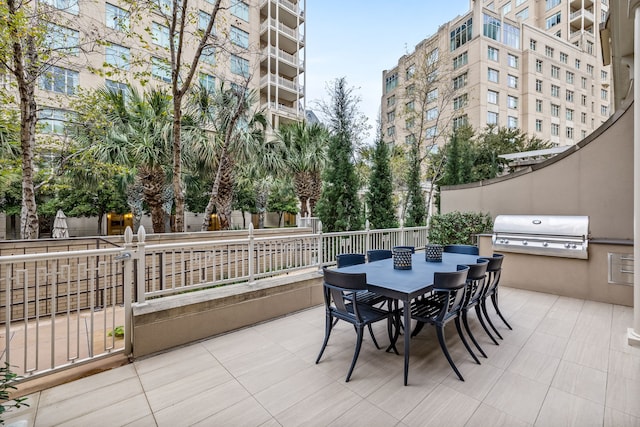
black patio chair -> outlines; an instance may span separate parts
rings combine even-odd
[[[393,336],[393,327],[395,316],[393,312],[364,304],[360,304],[355,296],[360,291],[367,289],[366,273],[351,274],[328,270],[325,266],[323,290],[326,312],[325,337],[319,354],[316,360],[316,364],[319,362],[327,345],[334,323],[334,318],[348,322],[354,325],[357,336],[355,352],[345,381],[349,382],[361,349],[364,327],[368,326],[371,332],[371,324],[386,319],[390,343],[390,347],[398,354]],[[372,333],[372,340],[378,349],[380,348]]]
[[[450,365],[460,380],[464,381],[463,377],[453,361],[447,348],[444,333],[445,325],[453,320],[456,326],[457,331],[465,347],[476,362],[480,363],[468,344],[462,332],[460,324],[460,315],[464,300],[467,274],[469,270],[468,266],[459,265],[456,272],[448,272],[434,273],[434,286],[431,293],[413,302],[411,306],[411,317],[419,322],[411,335],[414,336],[421,331],[423,325],[427,323],[434,325],[441,348]]]
[[[354,253],[348,253],[346,254],[341,254],[336,256],[337,268],[345,267],[354,265],[363,264],[367,261],[364,254]]]
[[[479,255],[479,248],[474,245],[468,245],[457,244],[453,245],[445,245],[442,252],[453,253],[473,255]]]
[[[483,313],[487,321],[493,330],[500,339],[503,339],[497,329],[492,322],[488,314],[486,306],[487,299],[490,298],[496,312],[500,318],[509,329],[512,330],[512,328],[501,312],[498,305],[498,291],[502,268],[502,263],[504,258],[504,254],[494,253],[492,257],[482,257],[488,259],[487,276],[488,283],[480,305]]]
[[[375,250],[371,250],[367,251],[367,256],[368,262],[373,262],[386,259],[392,258],[393,254],[391,250],[377,249]]]
[[[461,312],[462,321],[466,331],[472,341],[483,357],[487,357],[486,353],[482,349],[471,331],[468,321],[468,312],[475,308],[476,314],[484,330],[494,343],[498,344],[488,329],[483,319],[480,305],[488,283],[486,279],[486,273],[489,262],[484,258],[479,258],[477,264],[468,264],[469,270],[467,277],[467,283],[466,292]]]

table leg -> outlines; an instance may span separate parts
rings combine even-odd
[[[406,386],[408,382],[409,361],[410,341],[410,327],[411,323],[410,310],[411,303],[404,300],[403,304],[404,320],[404,326],[405,330],[404,337],[404,385]]]

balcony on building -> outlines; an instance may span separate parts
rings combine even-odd
[[[287,0],[262,0],[260,3],[260,11],[262,19],[265,20],[269,16],[273,17],[278,16],[280,22],[291,28],[297,28],[300,24],[304,22],[304,11],[299,6],[299,4],[291,2]],[[269,13],[269,9],[270,7],[270,16]]]
[[[297,100],[304,95],[304,87],[295,81],[294,80],[290,80],[272,73],[268,73],[261,78],[260,83],[260,88],[262,92],[269,85],[278,89],[278,96],[279,98],[288,102],[292,102]]]
[[[275,47],[270,46],[264,48],[261,53],[261,67],[264,69],[268,69],[270,64],[269,72],[275,73],[277,67],[277,69],[279,74],[288,78],[294,78],[304,71],[304,62],[299,59],[298,55],[293,55]],[[271,57],[272,61],[268,61]]]
[[[294,53],[304,47],[304,34],[300,31],[298,29],[292,28],[271,18],[262,22],[260,30],[260,35],[263,42],[268,43],[270,38],[272,44],[278,43],[277,44],[280,48],[290,53]]]

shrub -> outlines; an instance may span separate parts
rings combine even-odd
[[[439,215],[435,215],[431,217],[428,235],[429,242],[443,245],[454,244],[475,244],[474,235],[492,231],[493,223],[490,214],[470,212],[456,212],[458,211]]]
[[[27,397],[17,398],[10,401],[10,393],[17,388],[12,384],[19,379],[18,375],[12,372],[9,364],[5,362],[4,367],[0,367],[0,425],[4,425],[4,417],[6,412],[13,408],[19,408],[23,406],[30,406],[25,401]]]

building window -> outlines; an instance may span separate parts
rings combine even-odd
[[[412,117],[411,119],[407,119],[405,122],[405,129],[407,130],[412,130],[415,124],[415,121]]]
[[[453,30],[450,34],[450,50],[453,51],[462,46],[472,39],[472,18],[469,19]]]
[[[468,64],[468,52],[465,51],[465,52],[457,56],[453,59],[453,69],[456,70],[461,67]]]
[[[231,26],[230,37],[231,42],[236,45],[246,49],[249,47],[249,33],[238,28],[234,26]]]
[[[386,92],[388,92],[396,88],[398,84],[398,76],[397,72],[387,76],[385,79],[385,84]]]
[[[499,71],[491,68],[488,68],[488,73],[487,75],[488,81],[496,83],[500,82],[499,81]]]
[[[433,89],[427,92],[427,103],[434,102],[438,97],[438,89],[436,88],[437,89]]]
[[[594,70],[594,66],[590,64],[587,64],[586,68],[588,73],[593,77]]]
[[[117,92],[123,94],[123,93],[127,93],[129,89],[129,86],[125,83],[123,83],[107,79],[106,78],[105,83],[106,88],[114,92]]]
[[[467,82],[467,73],[465,73],[458,76],[453,79],[453,84],[454,90],[457,90],[466,86]]]
[[[561,3],[561,0],[546,0],[545,10],[547,11],[553,8]]]
[[[541,133],[542,131],[543,123],[542,119],[536,119],[535,122],[535,128],[536,132]]]
[[[454,98],[453,102],[453,106],[454,110],[456,110],[464,108],[467,104],[468,98],[467,94],[464,94]]]
[[[540,74],[543,70],[543,61],[539,59],[536,59],[536,72],[540,72]]]
[[[387,98],[387,107],[389,107],[394,106],[396,101],[396,96],[394,95],[392,95]]]
[[[582,89],[586,89],[587,87],[587,78],[583,77],[581,77],[581,85]]]
[[[410,112],[415,111],[415,103],[413,100],[408,102],[405,105],[405,111]]]
[[[428,121],[435,120],[438,116],[438,109],[437,107],[433,107],[435,108],[428,109],[426,113],[426,118]]]
[[[551,104],[551,116],[554,117],[559,117],[560,107],[560,106],[555,104]]]
[[[411,134],[405,137],[405,144],[410,145],[412,145],[416,143],[416,140],[415,135]]]
[[[68,112],[64,110],[58,109],[43,108],[38,114],[38,119],[39,131],[46,134],[56,134],[60,135],[65,133],[65,125],[68,120]]]
[[[587,96],[585,95],[581,95],[581,104],[582,106],[586,106],[587,104]]]
[[[79,37],[79,32],[75,30],[52,23],[46,23],[46,33],[44,43],[49,49],[56,50],[67,54],[74,55],[78,55]]]
[[[574,102],[574,92],[570,90],[566,90],[566,101],[570,102]]]
[[[606,80],[608,79],[608,75],[607,71],[603,70],[601,70],[601,80]]]
[[[503,28],[503,43],[510,47],[520,49],[520,28],[509,24],[505,22]]]
[[[586,49],[588,54],[593,54],[594,49],[594,45],[593,42],[589,41],[587,41],[586,44]]]
[[[500,42],[501,36],[500,38],[501,32],[501,21],[498,19],[484,13],[483,18],[484,22],[483,31],[484,36],[492,39]]]
[[[387,122],[391,123],[392,122],[395,120],[395,110],[387,113]]]
[[[561,12],[559,12],[546,19],[546,28],[547,30],[561,23]]]
[[[505,15],[511,11],[511,2],[507,2],[502,8],[502,14]]]
[[[581,65],[581,63],[580,59],[575,59],[575,67],[576,69],[580,69]]]
[[[551,123],[551,135],[554,136],[558,136],[559,134],[559,125],[555,123]]]
[[[455,117],[452,122],[452,126],[454,131],[459,128],[468,124],[468,120],[467,115],[461,115],[463,116]]]
[[[507,127],[510,129],[514,129],[518,128],[518,118],[513,116],[508,116],[507,119]]]
[[[119,7],[113,5],[109,3],[106,3],[106,27],[122,31],[128,31],[129,28],[130,16],[129,12]]]
[[[587,118],[587,114],[584,112],[582,112],[581,115],[581,122],[582,124],[586,124]]]
[[[200,86],[207,90],[209,92],[213,92],[215,91],[215,87],[216,81],[215,77],[211,75],[203,73],[199,73],[199,80]]]
[[[551,96],[555,97],[559,97],[559,95],[560,87],[555,85],[551,85]]]
[[[586,138],[587,134],[586,130],[581,130],[581,139],[585,139]]]
[[[249,23],[249,7],[246,3],[238,1],[232,1],[230,6],[230,10],[232,15],[245,21]]]
[[[571,127],[567,127],[566,130],[566,137],[569,139],[573,139],[574,133],[574,129]]]
[[[488,59],[493,61],[498,62],[499,60],[499,50],[491,46],[488,46],[487,55]]]
[[[406,80],[408,80],[412,78],[414,76],[415,72],[415,65],[413,64],[411,65],[410,65],[406,68],[405,75]]]
[[[200,60],[204,63],[211,65],[215,65],[216,61],[215,48],[212,46],[205,46],[202,51],[200,56]]]
[[[610,115],[609,114],[609,110],[607,105],[601,105],[601,115],[606,116]]]
[[[152,39],[154,43],[164,48],[169,49],[169,28],[163,25],[153,22],[152,25]]]
[[[157,57],[152,57],[152,76],[157,79],[161,80],[168,83],[171,82],[171,72],[169,63],[165,60]]]
[[[437,134],[437,128],[436,126],[432,126],[427,128],[425,133],[426,137],[430,138],[434,138]]]
[[[66,12],[71,14],[78,15],[79,11],[79,7],[78,0],[42,0],[42,2],[51,6],[55,8]]]
[[[507,77],[507,84],[509,88],[512,88],[517,89],[518,87],[518,78],[517,76],[509,75]]]
[[[543,101],[540,99],[536,99],[536,112],[537,112],[541,113],[543,108]]]
[[[230,60],[230,71],[234,74],[240,75],[244,77],[249,77],[249,62],[248,60],[235,55],[231,55]]]
[[[551,77],[556,78],[556,79],[560,77],[559,76],[560,68],[556,66],[552,65],[551,68]]]
[[[498,125],[498,113],[490,111],[488,111],[487,114],[487,125]]]
[[[500,93],[492,90],[488,90],[487,93],[487,103],[492,104],[498,104],[499,94]]]
[[[518,107],[518,98],[510,95],[507,98],[507,104],[508,108],[513,109],[517,109]]]
[[[390,126],[387,130],[387,134],[390,138],[391,137],[395,136],[395,126]]]
[[[508,54],[507,57],[508,61],[508,65],[513,68],[518,68],[519,66],[519,57],[512,54]]]
[[[124,70],[128,70],[130,63],[130,49],[126,47],[114,44],[110,44],[105,47],[105,62],[112,67]]]
[[[530,39],[530,50],[535,51],[536,51],[537,47],[537,41],[533,39]]]
[[[40,79],[40,88],[43,90],[51,91],[64,94],[71,95],[75,94],[78,86],[78,81],[79,73],[75,71],[67,69],[61,67],[51,66],[47,71],[41,74]]]
[[[553,48],[549,46],[545,46],[545,55],[549,57],[553,58],[554,54],[554,50]]]
[[[567,83],[572,84],[574,83],[575,74],[573,72],[567,71],[566,72],[566,79]]]
[[[540,92],[540,94],[543,90],[543,81],[538,79],[536,79],[536,92]]]
[[[415,91],[415,86],[416,85],[412,84],[408,86],[407,86],[405,90],[406,95],[407,97],[411,97],[414,95]]]
[[[560,62],[567,64],[568,62],[568,54],[564,53],[565,52],[560,52]]]
[[[571,121],[573,121],[574,114],[574,110],[572,109],[567,108],[566,111],[566,120]]]
[[[521,20],[524,21],[529,18],[529,8],[527,7],[517,13],[516,14],[516,18]]]

